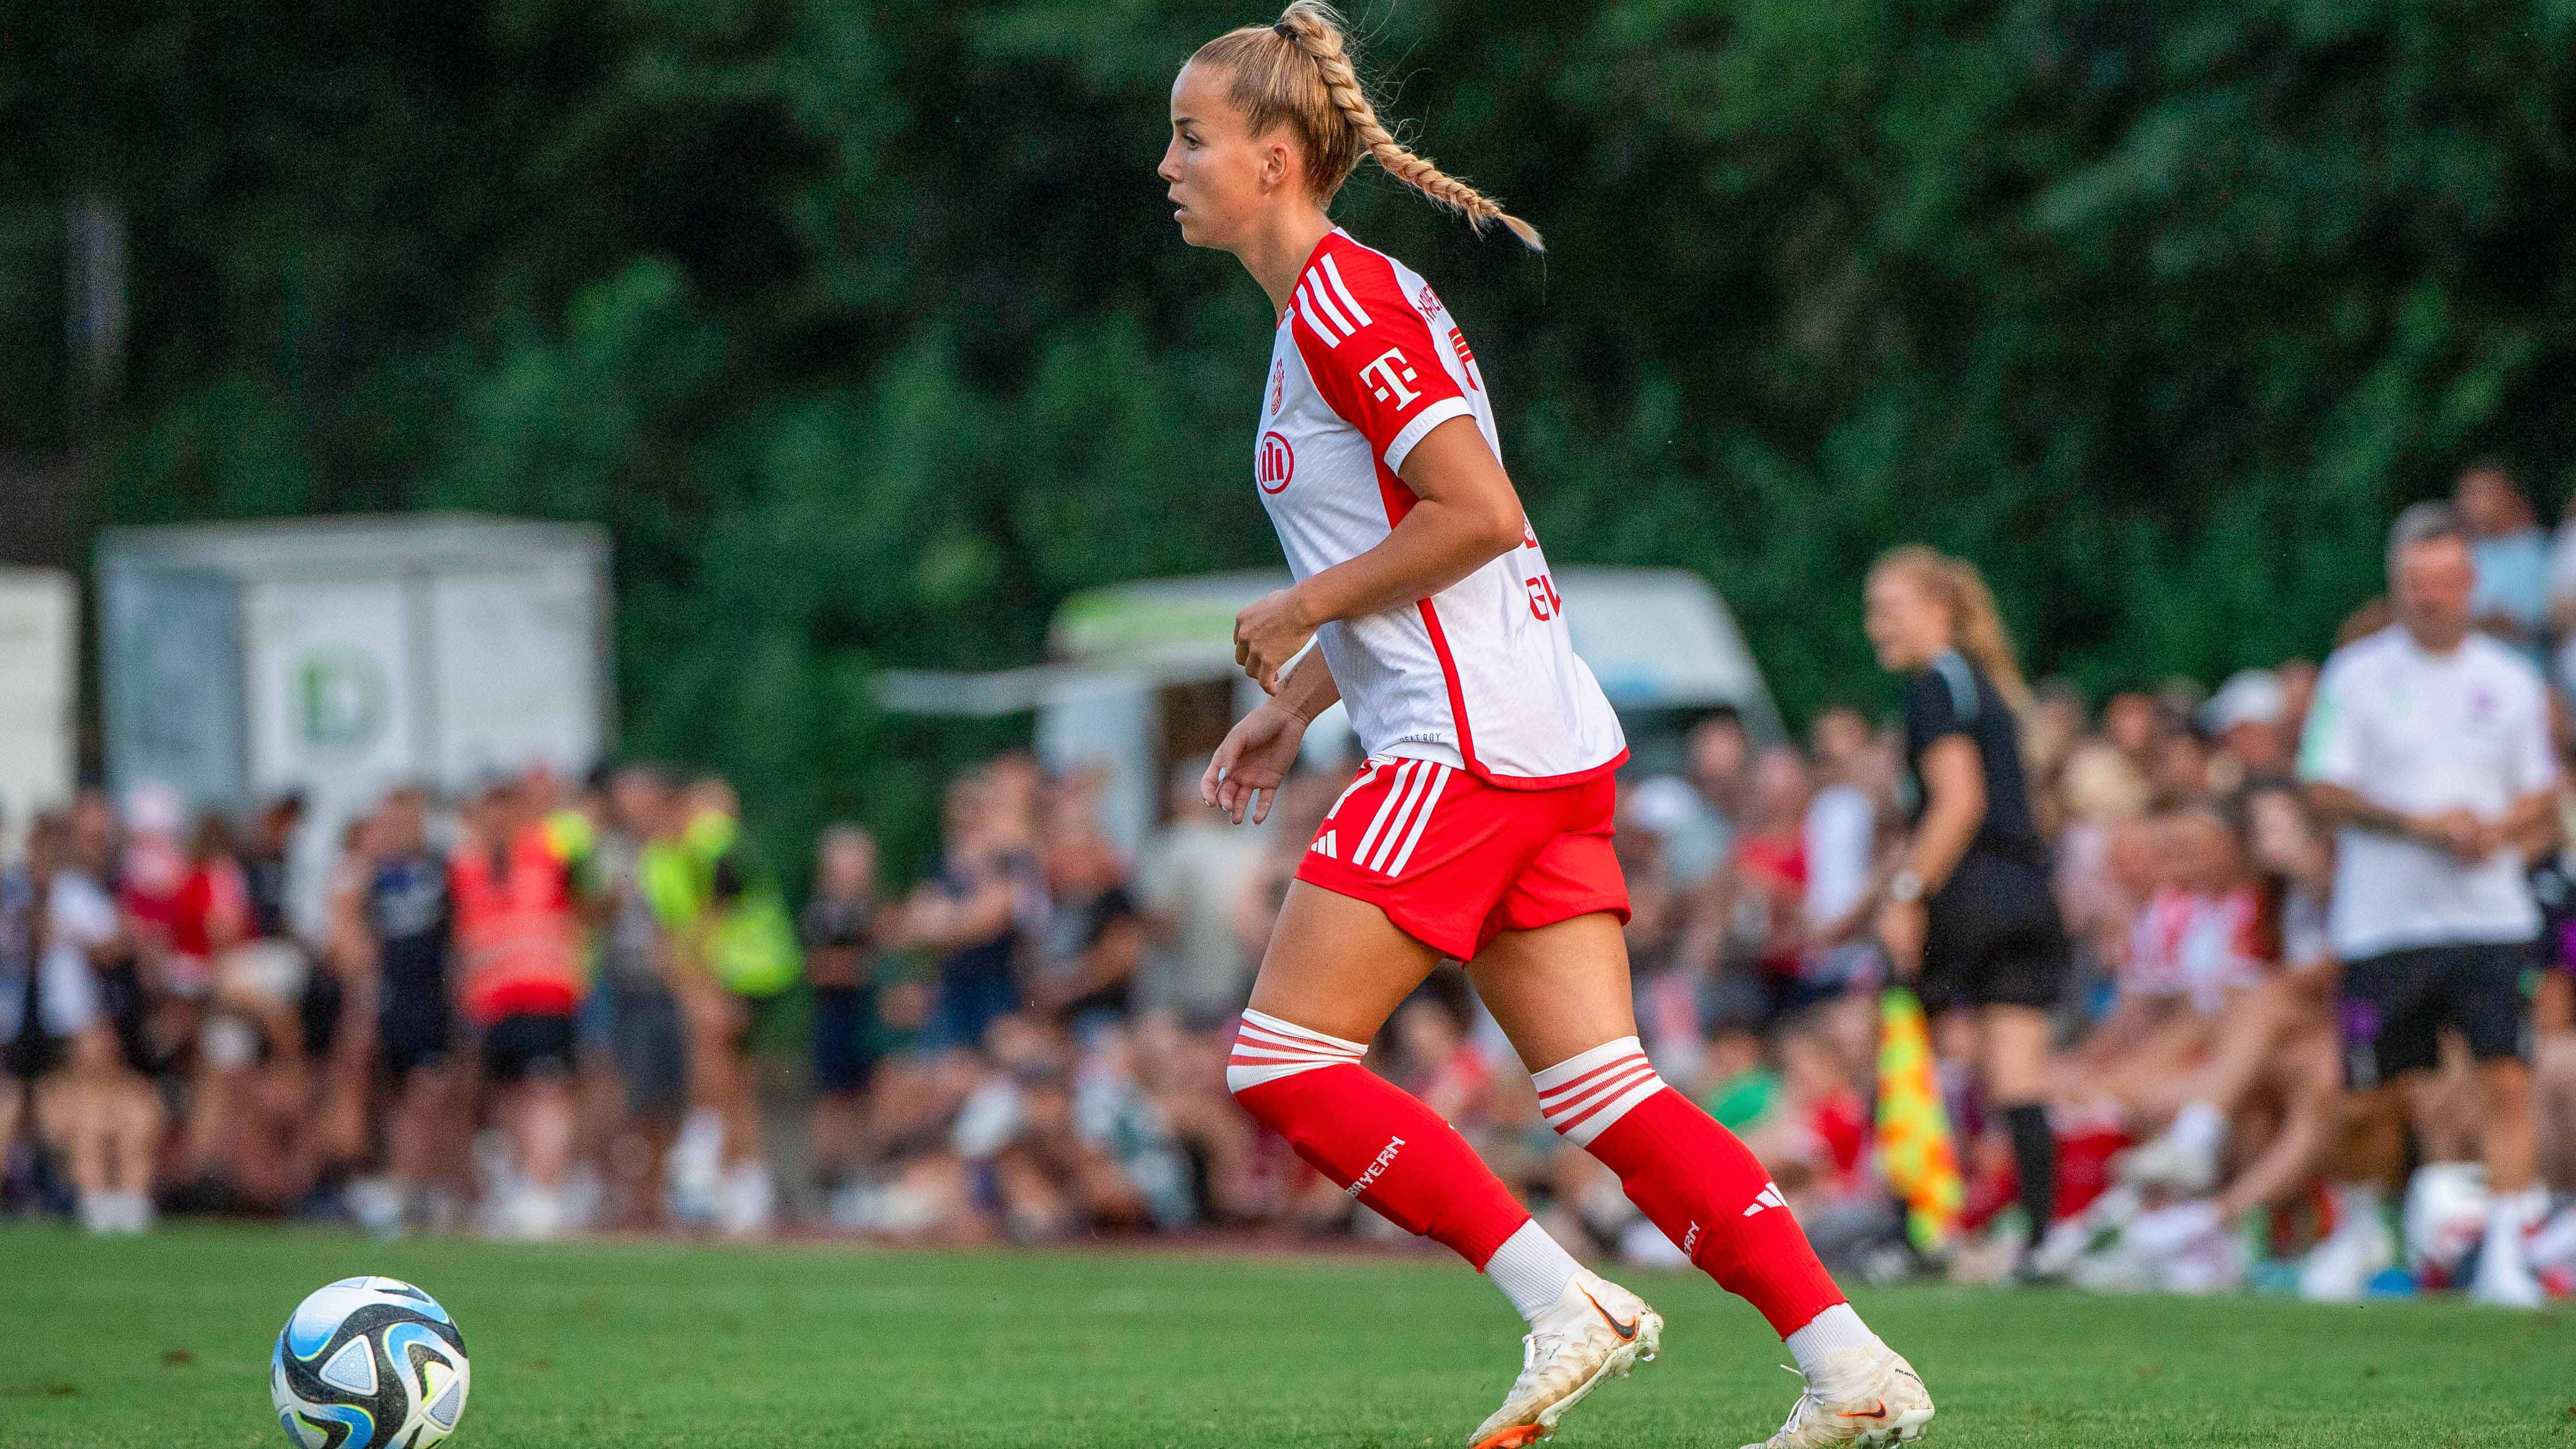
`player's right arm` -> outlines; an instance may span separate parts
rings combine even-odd
[[[1237,616],[1237,657],[1249,676],[1270,690],[1277,667],[1304,646],[1322,624],[1384,612],[1434,595],[1522,544],[1526,522],[1515,488],[1470,415],[1461,414],[1437,423],[1408,453],[1399,474],[1415,500],[1383,540],[1361,553],[1255,602]]]

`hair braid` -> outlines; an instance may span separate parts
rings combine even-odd
[[[1319,0],[1298,0],[1288,6],[1272,29],[1292,42],[1316,63],[1333,107],[1339,112],[1362,148],[1387,172],[1435,202],[1460,212],[1479,230],[1498,220],[1532,250],[1545,250],[1540,233],[1528,223],[1504,211],[1498,201],[1440,170],[1431,159],[1404,147],[1381,122],[1352,63],[1338,14]]]

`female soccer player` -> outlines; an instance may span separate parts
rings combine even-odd
[[[1807,1387],[1773,1446],[1892,1443],[1918,1438],[1934,1409],[1918,1377],[1846,1305],[1752,1154],[1658,1077],[1639,1047],[1621,929],[1629,906],[1611,845],[1614,770],[1627,756],[1617,719],[1570,643],[1561,598],[1503,467],[1485,382],[1458,326],[1423,278],[1335,228],[1325,208],[1364,154],[1429,199],[1540,245],[1536,230],[1393,140],[1357,79],[1337,16],[1302,0],[1271,25],[1236,29],[1202,46],[1174,82],[1170,144],[1160,166],[1185,241],[1233,253],[1265,290],[1278,316],[1255,436],[1255,480],[1298,582],[1245,608],[1236,623],[1238,661],[1272,696],[1233,729],[1205,773],[1204,797],[1237,821],[1262,818],[1315,713],[1342,697],[1369,757],[1319,827],[1287,895],[1229,1063],[1228,1084],[1244,1106],[1347,1192],[1393,1222],[1447,1245],[1485,1273],[1530,1323],[1523,1368],[1502,1406],[1470,1438],[1475,1449],[1516,1449],[1548,1435],[1573,1402],[1656,1351],[1662,1318],[1635,1295],[1585,1270],[1537,1225],[1452,1127],[1359,1063],[1368,1040],[1443,956],[1459,959],[1529,1067],[1549,1123],[1615,1171],[1639,1208],[1716,1281],[1753,1302],[1788,1341]]]
[[[1924,1007],[1936,1013],[1955,1008],[1974,1012],[1981,1086],[2009,1127],[2031,1234],[2018,1269],[2023,1277],[2049,1277],[2032,1252],[2054,1216],[2055,1148],[2043,1103],[2050,1012],[2058,1002],[2071,966],[2070,948],[2051,886],[2050,854],[2031,813],[2016,713],[2029,697],[1990,592],[1974,567],[1917,545],[1891,551],[1874,566],[1865,591],[1865,629],[1884,668],[1909,675],[1905,712],[1907,762],[1919,784],[1914,839],[1887,886],[1879,937],[1899,975],[1917,976]]]

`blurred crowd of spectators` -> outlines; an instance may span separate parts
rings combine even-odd
[[[14,1205],[72,1210],[95,1232],[140,1231],[157,1209],[341,1216],[378,1230],[817,1232],[939,1244],[1211,1229],[1306,1236],[1390,1232],[1238,1111],[1223,1085],[1229,1038],[1298,858],[1356,761],[1291,777],[1265,829],[1233,828],[1200,801],[1196,760],[1172,779],[1164,821],[1130,857],[1103,833],[1094,782],[1007,753],[949,782],[937,862],[908,892],[888,891],[866,831],[824,831],[799,908],[740,828],[729,788],[637,765],[573,786],[536,771],[445,802],[398,790],[345,833],[318,933],[288,923],[297,801],[187,823],[165,796],[89,793],[29,829],[25,855],[0,875],[0,1189]],[[2304,1269],[2310,1292],[2350,1297],[2396,1256],[2350,1229],[2419,1164],[2475,1160],[2481,1123],[2463,1052],[2394,1120],[2354,1111],[2345,1089],[2323,915],[2335,850],[2292,778],[2318,668],[2295,659],[2202,689],[2180,679],[2088,699],[2044,683],[2023,725],[2024,751],[2078,965],[2059,1023],[2050,1097],[2066,1223],[2126,1200],[2129,1248],[2087,1270],[2107,1286],[2226,1287],[2323,1241],[2348,1260]],[[1680,773],[1623,779],[1617,842],[1635,909],[1627,930],[1642,1037],[1663,1074],[1753,1145],[1831,1262],[1864,1275],[1922,1267],[1871,1153],[1885,962],[1872,940],[1873,907],[1906,818],[1901,739],[1857,708],[1828,708],[1800,742],[1759,740],[1722,710],[1690,729]],[[1372,1045],[1371,1064],[1453,1121],[1566,1243],[1635,1260],[1677,1261],[1604,1170],[1544,1127],[1524,1070],[1453,965],[1442,967]],[[2576,640],[2576,543],[2540,536],[2509,476],[2472,468],[2457,499],[2478,540],[2480,623],[2548,665],[2553,640]],[[2544,1174],[2576,1190],[2576,1036],[2565,858],[2543,842],[2533,876],[2550,918],[2529,973]],[[1935,1035],[1967,1186],[1955,1272],[2001,1271],[1980,1235],[2013,1212],[2012,1157],[1947,1036]],[[2556,745],[2576,765],[2563,698]],[[2386,623],[2376,605],[2345,636]]]

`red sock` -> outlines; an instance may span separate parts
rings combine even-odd
[[[1363,1204],[1409,1232],[1439,1241],[1482,1270],[1497,1248],[1531,1218],[1455,1128],[1413,1097],[1359,1065],[1364,1047],[1247,1010],[1226,1072],[1230,1089],[1246,1110],[1289,1142],[1298,1155]]]
[[[1844,1300],[1757,1159],[1734,1135],[1661,1081],[1633,1036],[1595,1048],[1533,1076],[1549,1124],[1616,1172],[1629,1199],[1697,1265],[1725,1288],[1752,1303],[1784,1338]]]

